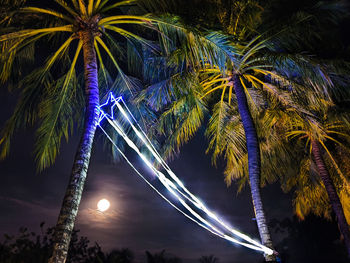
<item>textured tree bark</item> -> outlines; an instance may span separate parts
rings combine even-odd
[[[233,83],[238,105],[238,108],[245,132],[248,155],[248,166],[250,185],[251,192],[255,215],[259,232],[263,245],[273,249],[272,242],[262,202],[260,190],[260,178],[261,168],[260,151],[258,139],[255,126],[249,109],[245,92],[239,80],[239,76],[235,74],[233,77]],[[265,255],[265,260],[268,262],[276,262],[276,255]]]
[[[312,154],[314,158],[317,168],[319,174],[322,180],[327,192],[332,208],[336,216],[338,223],[340,231],[344,238],[344,242],[347,250],[348,256],[350,259],[350,233],[349,226],[347,223],[341,203],[335,187],[331,179],[328,171],[326,165],[322,156],[321,149],[319,142],[313,140],[311,141],[312,149]]]
[[[76,154],[69,182],[58,219],[55,230],[54,244],[52,257],[49,259],[49,263],[65,263],[67,256],[71,236],[83,191],[84,184],[86,179],[94,136],[96,130],[98,118],[99,94],[96,56],[93,44],[94,44],[94,37],[92,33],[88,31],[84,32],[80,32],[80,38],[83,42],[84,68],[85,88],[86,108],[83,133]]]

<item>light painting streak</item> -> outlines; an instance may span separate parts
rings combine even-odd
[[[175,193],[163,179],[159,179],[165,187],[179,200],[182,205],[186,208],[201,221],[205,224],[201,223],[197,220],[182,210],[168,199],[155,188],[136,168],[128,159],[125,155],[119,148],[105,130],[100,126],[100,127],[106,136],[111,142],[113,145],[132,168],[150,187],[166,201],[173,207],[178,211],[197,224],[208,231],[215,235],[232,242],[239,244],[248,248],[260,251],[265,251],[261,248],[247,243],[245,243],[226,235],[204,219],[197,213],[186,204],[184,200]],[[123,137],[124,137],[124,134],[119,134]],[[118,131],[122,131],[119,128]]]
[[[177,206],[174,204],[161,193],[143,176],[129,160],[125,155],[119,148],[112,139],[103,128],[99,125],[99,126],[106,136],[121,155],[132,168],[150,187],[174,208],[185,216],[196,223],[200,226],[209,231],[215,235],[216,235],[223,238],[224,234],[218,230],[219,231],[215,232],[199,222],[195,219],[182,210]]]
[[[202,227],[214,234],[222,238],[255,250],[261,251],[269,255],[274,254],[273,250],[252,239],[248,236],[232,228],[219,219],[217,215],[209,210],[199,199],[188,190],[180,180],[172,171],[156,150],[152,143],[142,129],[121,97],[116,98],[110,93],[106,103],[100,106],[100,114],[98,124],[107,137],[122,156],[141,178],[164,199],[177,210]],[[106,118],[108,122],[134,151],[139,155],[144,162],[153,172],[170,193],[174,195],[181,204],[195,217],[203,223],[201,223],[191,216],[186,213],[175,205],[157,190],[132,164],[118,147],[112,139],[100,125],[101,121]],[[161,172],[155,168],[152,164],[123,130],[119,123],[114,118],[114,109],[115,105],[119,111],[135,133],[151,153],[157,161],[166,171],[175,182],[175,183],[170,180]],[[224,228],[240,238],[250,243],[250,244],[243,242],[225,234],[210,223],[191,208],[182,197],[183,197],[205,213]],[[110,106],[111,114],[104,112],[101,108],[111,103],[112,105]],[[136,128],[132,121],[137,125],[139,129]],[[182,189],[179,189],[176,185],[177,184]],[[123,107],[120,103],[122,101]],[[123,105],[127,111],[124,110]]]
[[[114,100],[116,105],[124,117],[129,123],[136,134],[143,142],[153,155],[156,159],[168,173],[175,182],[192,198],[192,200],[185,195],[180,191],[178,190],[176,186],[172,184],[173,188],[177,190],[183,196],[190,201],[198,208],[205,212],[209,217],[213,218],[216,222],[220,224],[226,229],[232,233],[249,242],[264,249],[266,247],[262,245],[258,242],[252,239],[248,236],[230,227],[219,219],[214,213],[207,209],[205,205],[195,196],[187,189],[178,177],[174,174],[170,168],[156,150],[153,145],[136,120],[122,98],[117,101],[111,93],[110,95]],[[120,104],[120,100],[134,121],[138,126],[142,133],[142,134],[137,130],[130,120],[128,116]],[[274,252],[269,248],[262,251],[266,252],[264,253],[270,254]]]

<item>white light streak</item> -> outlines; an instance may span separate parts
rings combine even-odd
[[[160,155],[142,129],[121,97],[115,98],[111,93],[106,103],[99,107],[105,106],[111,101],[111,114],[107,114],[100,109],[99,125],[102,120],[106,118],[108,122],[114,129],[125,141],[141,158],[144,162],[153,172],[164,186],[182,205],[185,209],[193,215],[191,216],[176,206],[156,189],[132,164],[117,146],[112,139],[100,125],[100,127],[107,137],[117,149],[118,151],[139,176],[161,196],[165,200],[172,206],[191,220],[210,232],[222,238],[227,240],[255,250],[261,251],[269,255],[274,254],[273,250],[259,243],[248,236],[229,226],[227,224],[220,220],[218,216],[207,208],[197,197],[190,192],[173,172]],[[174,182],[170,180],[152,164],[123,130],[119,123],[114,118],[113,109],[116,105],[119,111],[131,127],[134,132],[147,148],[160,165],[161,165]],[[201,210],[225,229],[234,235],[248,242],[248,243],[243,242],[236,239],[231,236],[225,234],[196,212],[189,206],[183,198],[184,198],[190,202],[196,207]],[[125,107],[126,111],[124,110],[123,106]],[[121,101],[123,105],[120,104]]]
[[[132,168],[149,186],[167,202],[178,211],[186,217],[208,231],[217,236],[232,242],[239,244],[248,248],[260,251],[265,251],[261,248],[250,244],[245,243],[226,235],[218,229],[209,223],[207,224],[206,220],[202,218],[186,204],[169,186],[165,184],[165,187],[181,201],[179,202],[183,205],[185,204],[185,208],[188,208],[190,212],[198,218],[203,222],[203,224],[182,210],[163,195],[142,175],[128,159],[122,151],[118,147],[112,139],[102,127],[100,127],[107,137],[122,156]],[[165,181],[161,180],[162,184]],[[211,227],[208,227],[204,224],[208,225]]]

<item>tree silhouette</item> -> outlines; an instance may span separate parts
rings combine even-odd
[[[147,263],[181,263],[181,259],[177,257],[170,256],[166,254],[165,250],[160,251],[162,252],[158,252],[153,254],[148,251],[146,251],[147,261]]]
[[[220,260],[213,255],[208,255],[210,256],[201,256],[203,257],[199,258],[199,262],[202,263],[218,263],[219,261]]]

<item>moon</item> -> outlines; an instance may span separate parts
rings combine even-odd
[[[104,212],[108,210],[110,206],[110,202],[106,199],[102,199],[97,203],[97,207],[99,211]]]

